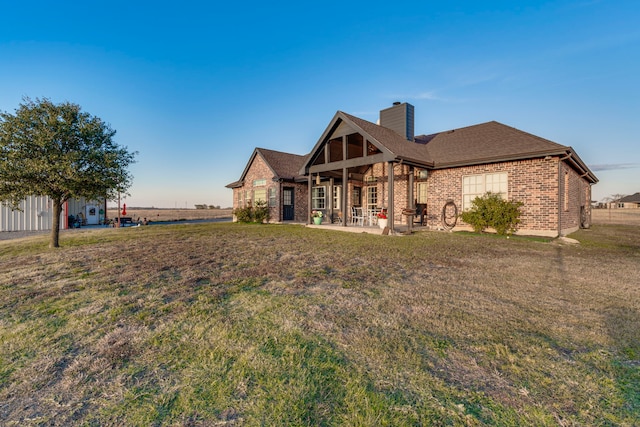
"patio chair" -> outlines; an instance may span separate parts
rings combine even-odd
[[[364,226],[364,216],[362,207],[352,207],[352,222],[351,220],[352,225],[357,225]]]
[[[333,215],[331,223],[338,224],[342,224],[342,217],[341,213],[337,212],[339,213],[333,213]]]

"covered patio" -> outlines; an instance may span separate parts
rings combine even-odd
[[[300,174],[306,176],[308,181],[308,223],[313,224],[313,212],[322,212],[325,225],[371,229],[378,228],[379,214],[384,213],[390,233],[394,233],[397,227],[402,226],[406,230],[413,223],[415,211],[414,180],[416,167],[423,168],[428,166],[422,161],[413,160],[410,151],[416,146],[395,132],[339,111],[334,117],[303,165]]]

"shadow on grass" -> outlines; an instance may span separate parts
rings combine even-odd
[[[632,308],[621,305],[607,307],[605,311],[606,321],[609,335],[613,341],[618,353],[613,356],[611,368],[621,397],[624,401],[624,410],[632,414],[640,414],[640,313]]]

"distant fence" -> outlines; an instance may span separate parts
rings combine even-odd
[[[613,224],[636,225],[640,225],[640,207],[635,209],[592,209],[592,224]]]

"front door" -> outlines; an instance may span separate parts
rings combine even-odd
[[[295,209],[294,208],[294,188],[288,187],[283,187],[283,221],[290,221],[295,219],[294,216]]]

